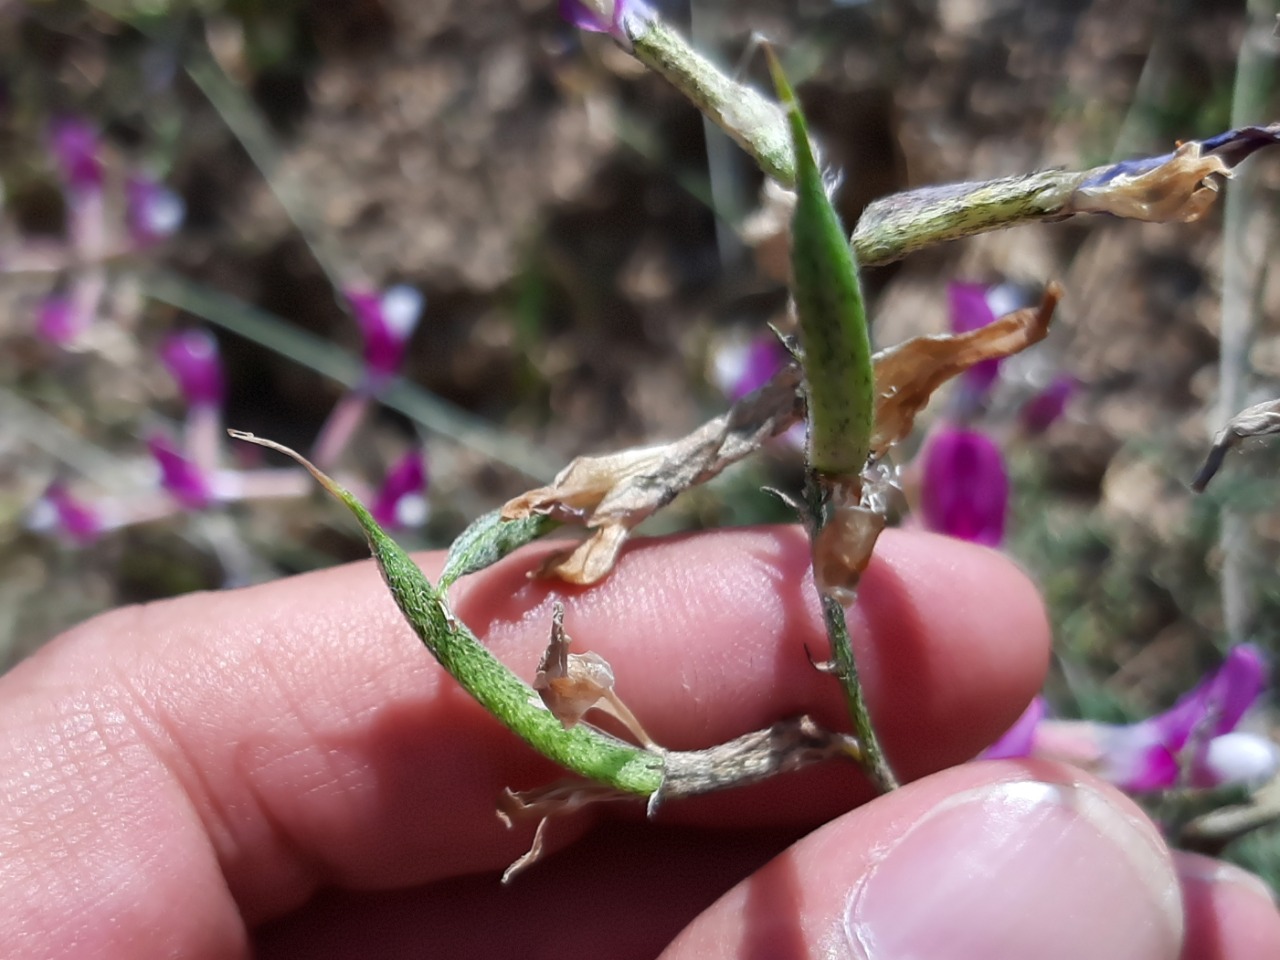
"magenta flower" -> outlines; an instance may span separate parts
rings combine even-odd
[[[639,0],[613,0],[610,8],[610,0],[559,0],[560,17],[582,30],[590,32],[606,33],[628,48],[630,44],[624,21],[629,17],[644,18],[652,15],[647,6]]]
[[[1127,790],[1146,791],[1177,785],[1185,761],[1191,786],[1212,786],[1220,777],[1209,748],[1214,740],[1232,732],[1264,688],[1266,668],[1257,647],[1245,644],[1234,646],[1219,669],[1165,712],[1135,725],[1112,727],[1103,735],[1104,777]]]
[[[396,285],[381,294],[355,289],[345,290],[345,295],[353,310],[365,343],[366,375],[371,383],[378,384],[394,376],[402,361],[408,340],[420,319],[425,303],[422,293],[408,285]]]
[[[86,327],[83,316],[72,297],[62,293],[55,293],[44,298],[37,309],[36,320],[36,332],[39,337],[53,344],[64,346],[74,341]]]
[[[1030,433],[1037,434],[1042,433],[1062,416],[1068,404],[1078,391],[1079,385],[1074,377],[1065,374],[1054,378],[1048,385],[1026,402],[1020,413],[1020,418],[1024,428]]]
[[[997,319],[988,299],[988,288],[984,285],[964,283],[949,283],[947,289],[951,330],[955,333],[967,333],[985,326]],[[985,398],[998,378],[1001,359],[989,359],[975,365],[964,373],[961,381],[962,387],[977,403]]]
[[[97,133],[88,123],[74,118],[68,118],[52,123],[49,133],[49,144],[51,153],[64,185],[73,192],[84,193],[101,189],[104,177],[103,166],[100,157],[100,146]]]
[[[159,467],[161,475],[161,485],[179,504],[188,509],[196,510],[206,508],[212,500],[212,492],[207,478],[197,466],[183,456],[163,434],[154,434],[146,441],[150,452]]]
[[[189,407],[218,408],[223,401],[224,385],[216,339],[206,330],[192,329],[172,334],[164,340],[159,349],[160,358],[178,386]]]
[[[777,336],[770,332],[755,338],[744,344],[731,344],[717,351],[714,357],[714,376],[717,383],[729,399],[736,401],[765,385],[789,359],[789,354]]]
[[[926,529],[994,547],[1003,541],[1009,496],[1009,482],[1001,450],[990,437],[978,431],[944,425],[927,440],[923,454],[923,471],[921,497],[921,512]]]
[[[427,473],[424,454],[420,451],[414,450],[405,455],[388,473],[370,511],[379,524],[388,527],[408,527],[419,526],[425,520],[426,502],[423,496],[427,485]]]
[[[1000,759],[1032,756],[1037,729],[1046,716],[1047,708],[1043,696],[1037,695],[1010,729],[998,740],[979,755],[979,759]]]
[[[38,515],[33,515],[33,526],[43,529],[53,528],[77,544],[86,545],[96,540],[104,528],[102,519],[94,508],[73,496],[65,484],[55,481],[46,490],[37,505]]]
[[[1165,712],[1135,724],[1117,725],[1080,721],[1056,721],[1043,719],[1043,704],[1033,703],[1009,732],[980,756],[984,759],[1033,756],[1062,760],[1082,766],[1128,792],[1142,793],[1185,785],[1204,788],[1234,784],[1256,785],[1268,781],[1280,768],[1280,750],[1267,738],[1237,729],[1243,717],[1257,700],[1265,685],[1265,666],[1257,647],[1242,644],[1232,649],[1219,669]]]
[[[125,183],[126,218],[131,238],[137,247],[149,246],[167,238],[177,231],[185,218],[185,204],[177,194],[155,179],[144,175],[131,175]]]

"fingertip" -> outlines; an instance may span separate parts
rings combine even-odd
[[[1119,793],[1070,769],[1045,763],[971,764],[928,777],[847,814],[804,839],[726,895],[685,930],[663,957],[747,958],[761,941],[777,948],[765,955],[804,956],[816,952],[833,960],[944,956],[952,960],[1010,960],[1090,957],[1094,960],[1167,960],[1178,955],[1182,930],[1181,902],[1170,858],[1154,827]]]
[[[1182,885],[1184,910],[1186,917],[1186,940],[1182,960],[1272,960],[1280,955],[1280,918],[1274,892],[1257,876],[1229,863],[1193,853],[1177,852],[1174,856],[1175,867]]]

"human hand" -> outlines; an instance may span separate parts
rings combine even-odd
[[[504,831],[493,812],[502,787],[532,788],[563,775],[486,715],[434,662],[404,623],[371,564],[359,564],[258,587],[115,611],[69,632],[0,680],[0,956],[23,957],[350,957],[653,957],[793,957],[1234,959],[1280,956],[1280,917],[1256,879],[1212,860],[1167,852],[1155,829],[1126,798],[1076,770],[1019,760],[956,767],[1004,731],[1039,687],[1047,659],[1048,631],[1035,589],[997,553],[936,537],[888,532],[868,571],[850,624],[878,727],[900,774],[918,781],[874,802],[852,768],[829,764],[752,788],[669,805],[649,824],[639,804],[604,805],[550,824],[551,855],[504,889],[497,875],[528,847],[530,828]],[[842,724],[839,686],[810,667],[804,646],[821,656],[824,633],[806,571],[809,545],[799,530],[773,527],[638,544],[604,585],[566,595],[566,624],[579,649],[600,651],[616,669],[619,693],[658,741],[672,748],[703,747],[800,711]],[[454,609],[519,674],[529,679],[549,634],[551,587],[524,579],[540,546],[463,582]],[[430,554],[423,563],[433,576],[443,559]]]

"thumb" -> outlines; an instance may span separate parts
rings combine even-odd
[[[1125,796],[1078,772],[1050,764],[1001,762],[955,768],[920,781],[847,814],[804,839],[720,899],[673,941],[663,958],[824,956],[832,958],[981,960],[1079,958],[1141,960],[1177,960],[1182,945],[1183,915],[1180,889],[1171,858],[1156,829]]]

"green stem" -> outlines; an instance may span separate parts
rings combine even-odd
[[[856,736],[862,749],[862,766],[880,791],[887,792],[897,788],[899,784],[889,764],[874,728],[860,682],[847,623],[845,608],[838,599],[828,593],[821,593],[821,603],[836,673],[841,682]]]

